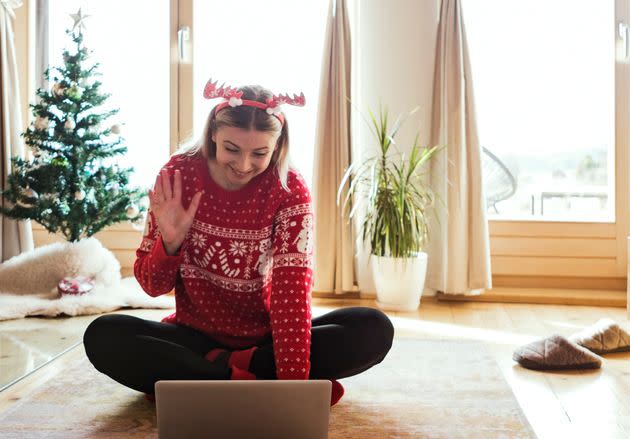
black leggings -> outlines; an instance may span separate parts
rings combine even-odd
[[[153,394],[154,384],[159,380],[225,380],[230,378],[230,370],[224,362],[210,362],[203,357],[213,348],[232,350],[200,332],[184,326],[147,320],[132,316],[119,314],[110,314],[95,319],[87,328],[84,335],[84,346],[89,359],[96,369],[122,384],[135,390]],[[311,332],[310,379],[338,379],[358,374],[381,362],[391,347],[394,331],[392,323],[384,313],[375,309],[362,307],[338,309],[313,319]],[[258,379],[276,379],[275,362],[270,334],[254,352],[249,369]]]

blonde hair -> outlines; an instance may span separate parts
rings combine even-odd
[[[219,129],[226,126],[265,132],[280,133],[277,144],[269,165],[274,167],[282,186],[286,191],[290,192],[287,183],[288,171],[292,167],[289,156],[289,143],[288,122],[285,115],[284,125],[275,116],[255,107],[242,105],[235,107],[228,106],[216,114],[216,107],[210,112],[200,139],[190,145],[181,147],[175,154],[195,155],[201,151],[202,155],[208,159],[216,159],[216,144],[212,139],[213,134]],[[265,103],[267,98],[272,98],[272,93],[263,87],[255,85],[238,88],[243,92],[242,99],[253,100]]]

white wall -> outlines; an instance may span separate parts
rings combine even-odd
[[[354,17],[353,40],[353,100],[355,108],[353,121],[354,157],[372,155],[377,145],[367,125],[355,111],[359,110],[367,116],[367,108],[378,109],[379,98],[394,116],[420,105],[420,111],[406,122],[396,138],[399,149],[404,152],[411,148],[416,132],[420,131],[420,141],[424,146],[428,143],[430,126],[435,50],[439,13],[440,0],[353,0],[349,13]],[[375,296],[375,289],[368,261],[368,252],[359,247],[357,258],[359,285],[362,297]]]

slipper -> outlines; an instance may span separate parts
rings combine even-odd
[[[626,351],[630,351],[630,334],[611,319],[607,318],[603,318],[591,326],[586,328],[579,332],[569,337],[570,340],[588,349],[597,354],[603,354]]]
[[[513,359],[526,368],[537,370],[589,369],[601,367],[602,359],[598,355],[560,335],[553,335],[549,337],[535,341],[529,344],[523,346],[514,351],[513,355]]]

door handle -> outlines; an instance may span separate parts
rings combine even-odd
[[[189,41],[190,37],[190,30],[189,26],[181,26],[178,31],[178,46],[179,62],[184,61],[185,56],[184,45],[184,41]]]
[[[620,40],[620,46],[618,52],[618,58],[623,60],[627,60],[629,55],[628,27],[627,23],[622,21],[623,22],[618,22],[617,35]]]

